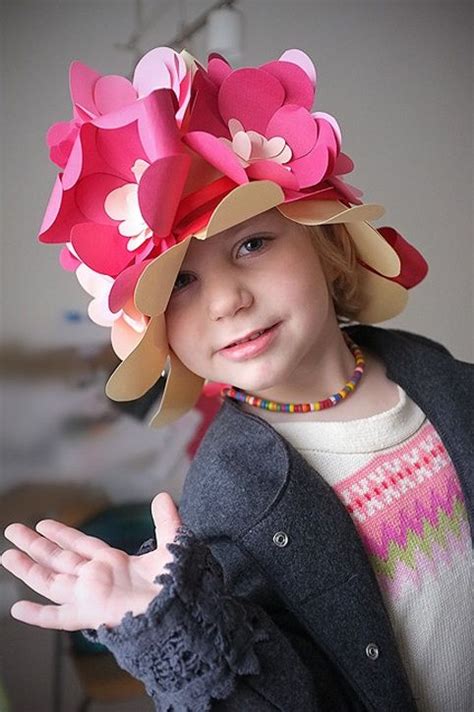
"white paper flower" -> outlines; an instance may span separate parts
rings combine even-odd
[[[85,291],[93,297],[88,308],[88,314],[92,321],[101,326],[111,327],[117,320],[122,319],[135,332],[140,334],[144,332],[147,323],[145,317],[134,310],[135,313],[130,313],[131,310],[123,309],[113,313],[109,308],[109,294],[114,282],[113,278],[107,275],[96,273],[83,263],[76,269],[76,274],[79,282]]]
[[[131,169],[134,174],[137,182],[126,184],[119,188],[112,190],[107,196],[104,203],[104,207],[105,211],[112,219],[121,221],[118,230],[121,235],[128,238],[127,249],[132,252],[137,249],[149,239],[153,236],[153,231],[149,228],[141,214],[138,199],[138,185],[142,175],[150,164],[142,159],[137,159]]]
[[[233,140],[222,137],[219,139],[224,143],[234,152],[242,166],[247,167],[252,163],[261,160],[270,160],[282,165],[291,161],[292,155],[291,149],[284,138],[276,136],[269,139],[254,130],[246,131],[240,121],[236,119],[229,119],[228,127]]]

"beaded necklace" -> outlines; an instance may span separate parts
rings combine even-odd
[[[246,403],[253,406],[271,411],[297,413],[323,410],[335,406],[354,392],[364,372],[365,364],[365,360],[362,351],[352,340],[346,332],[342,332],[346,342],[355,359],[355,368],[350,379],[344,385],[341,390],[326,398],[313,403],[282,403],[260,398],[237,388],[231,387],[224,387],[221,392],[221,396],[227,396],[235,400]]]

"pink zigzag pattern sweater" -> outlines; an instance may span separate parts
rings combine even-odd
[[[472,627],[472,581],[473,561],[470,531],[463,494],[454,466],[437,432],[417,405],[398,387],[400,401],[394,408],[361,420],[330,422],[272,423],[275,427],[329,483],[350,514],[375,572],[419,709],[423,712],[472,712],[472,674],[474,662]]]

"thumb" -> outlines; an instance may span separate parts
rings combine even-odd
[[[175,504],[170,495],[166,492],[162,492],[154,497],[151,504],[151,508],[155,529],[157,548],[173,541],[177,529],[182,522]]]

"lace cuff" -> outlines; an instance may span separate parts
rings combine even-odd
[[[144,613],[133,617],[132,611],[127,612],[118,626],[110,628],[103,624],[96,630],[90,629],[81,631],[87,639],[104,644],[113,653],[119,665],[144,683],[148,693],[154,700],[158,711],[209,712],[211,699],[225,699],[233,693],[238,675],[257,675],[260,671],[260,664],[254,649],[255,643],[269,638],[259,608],[247,600],[226,594],[221,567],[207,546],[185,525],[181,525],[178,529],[173,543],[166,545],[175,558],[165,566],[171,573],[161,573],[154,581],[163,587]],[[151,545],[151,540],[140,547],[140,551]]]

